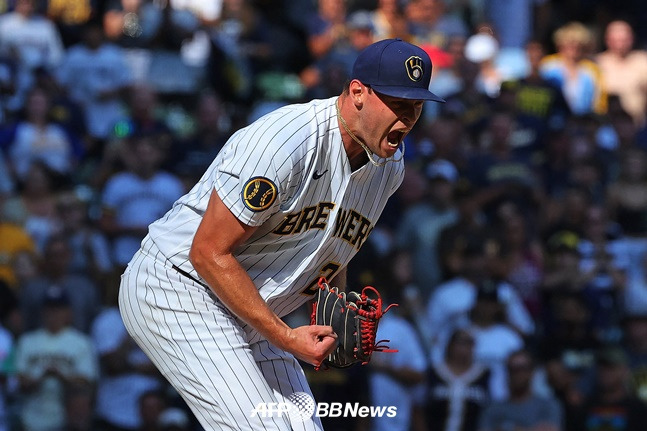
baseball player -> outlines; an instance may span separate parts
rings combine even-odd
[[[311,393],[298,359],[317,366],[335,348],[337,336],[329,326],[310,325],[290,329],[281,318],[308,301],[315,292],[317,279],[324,275],[336,285],[344,288],[346,267],[371,232],[388,199],[400,185],[404,172],[402,141],[419,118],[424,100],[443,101],[428,90],[432,65],[428,55],[418,47],[397,39],[378,41],[360,53],[354,65],[351,79],[339,97],[282,107],[234,133],[197,184],[161,219],[155,222],[123,275],[120,293],[120,310],[129,333],[186,401],[203,427],[209,430],[322,430],[318,417],[291,422],[289,415],[254,415],[253,411],[260,403],[282,403],[295,392]]]

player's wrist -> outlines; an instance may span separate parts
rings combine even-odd
[[[293,332],[293,329],[286,324],[281,320],[279,318],[275,328],[264,336],[274,345],[283,350],[289,351],[291,346],[295,345],[296,336]]]

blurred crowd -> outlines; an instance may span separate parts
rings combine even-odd
[[[374,41],[395,36],[422,46],[434,62],[431,89],[447,103],[425,105],[422,118],[406,139],[407,176],[349,270],[349,289],[374,284],[388,301],[400,304],[383,318],[378,335],[400,353],[375,353],[370,366],[316,371],[304,366],[318,401],[397,407],[396,418],[323,418],[327,430],[555,431],[643,431],[647,425],[647,218],[647,28],[647,3],[635,0],[0,0],[0,430],[200,430],[195,418],[126,333],[116,304],[119,277],[151,224],[197,181],[231,133],[280,105],[339,94],[358,52]],[[297,325],[309,321],[307,308],[285,318]]]

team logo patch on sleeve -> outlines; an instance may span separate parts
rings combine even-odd
[[[263,211],[270,207],[275,201],[277,197],[277,190],[276,186],[272,181],[265,177],[253,177],[246,182],[242,191],[242,198],[244,203],[247,208],[255,212]]]

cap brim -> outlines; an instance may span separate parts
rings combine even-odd
[[[437,101],[435,102],[445,103],[445,100],[436,95],[430,91],[422,88],[416,88],[397,86],[391,86],[371,85],[372,88],[377,92],[388,96],[406,99]]]

